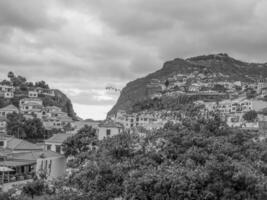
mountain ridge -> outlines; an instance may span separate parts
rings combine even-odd
[[[216,54],[213,54],[197,56],[184,59],[180,58],[176,58],[172,60],[168,61],[163,64],[162,68],[145,76],[132,81],[128,82],[124,88],[122,89],[121,94],[113,108],[109,111],[108,115],[114,114],[121,109],[127,111],[131,111],[132,107],[136,102],[144,100],[148,98],[151,91],[148,86],[153,79],[157,79],[161,81],[166,80],[176,74],[187,74],[192,73],[195,71],[205,74],[218,74],[218,76],[214,79],[218,80],[237,81],[252,82],[256,81],[261,77],[267,77],[267,63],[251,63],[242,61],[234,58],[225,53],[220,53]]]

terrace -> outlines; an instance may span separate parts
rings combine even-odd
[[[0,184],[4,184],[14,182],[33,179],[32,178],[35,176],[35,170],[36,162],[32,161],[22,160],[6,160],[0,162]]]

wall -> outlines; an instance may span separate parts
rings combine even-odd
[[[109,137],[111,137],[120,133],[120,129],[118,128],[113,127],[115,128],[113,128],[99,127],[98,132],[98,136],[99,140],[101,140],[105,138],[106,136],[107,138],[107,129],[111,129],[109,130],[111,131]]]
[[[46,158],[42,159],[42,158],[37,159],[36,172],[37,174],[42,170],[46,171],[48,179],[51,180],[55,178],[57,178],[62,176],[65,174],[66,166],[66,161],[65,157],[61,156],[63,157],[58,157]]]

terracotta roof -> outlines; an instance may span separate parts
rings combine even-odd
[[[63,155],[57,153],[52,151],[31,151],[33,152],[28,152],[14,153],[13,155],[13,159],[22,160],[36,161],[37,159],[42,158],[46,158],[59,157],[63,157]]]
[[[4,161],[0,162],[0,166],[16,167],[21,166],[29,165],[37,163],[34,161],[27,161],[29,160],[25,161],[17,161],[11,160],[9,161]]]
[[[72,136],[72,134],[62,133],[58,133],[60,134],[55,134],[51,137],[49,139],[45,140],[45,142],[54,143],[62,143],[68,138]]]
[[[42,150],[43,148],[35,144],[28,142],[27,141],[15,138],[9,138],[11,139],[7,140],[7,147],[6,147],[7,149],[18,150]]]
[[[7,106],[0,109],[1,111],[6,110],[11,110],[18,111],[18,108],[11,104]]]

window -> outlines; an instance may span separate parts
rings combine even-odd
[[[0,147],[3,147],[4,145],[4,141],[0,141]]]
[[[56,145],[56,151],[57,153],[61,153],[61,146],[60,145]]]
[[[47,150],[51,150],[51,145],[47,145]]]
[[[106,131],[106,136],[110,136],[111,135],[111,131],[112,130],[108,129]]]

